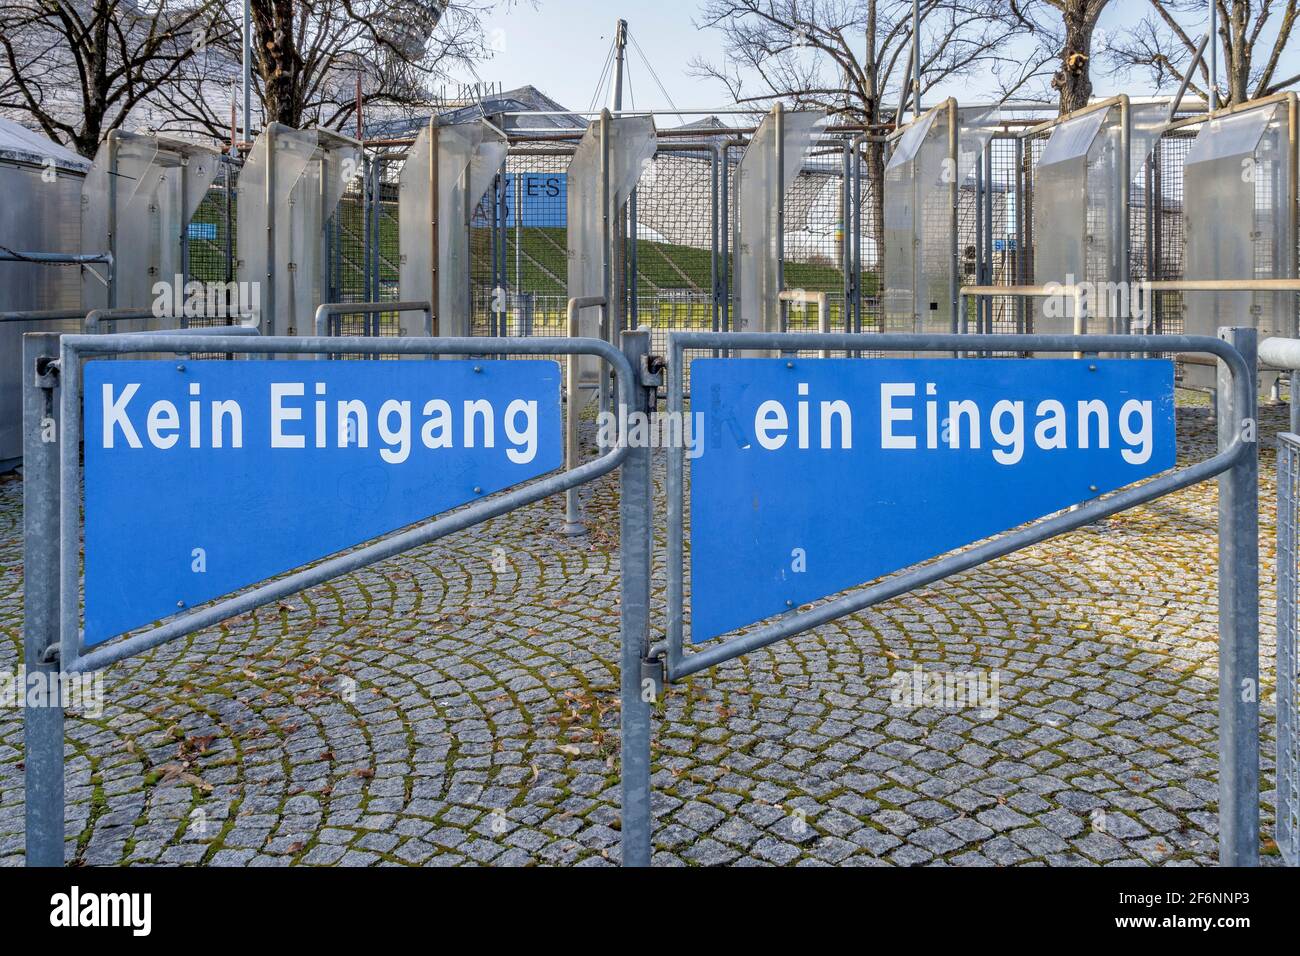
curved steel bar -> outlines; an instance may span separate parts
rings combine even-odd
[[[157,314],[151,310],[122,308],[114,309],[95,309],[84,315],[83,330],[85,334],[105,334],[98,331],[103,323],[158,318]],[[249,334],[245,332],[234,332],[233,329],[258,329],[258,320],[256,316],[218,316],[214,318],[239,318],[245,320],[234,326],[194,326],[160,331],[150,330],[124,334],[208,334],[210,329],[216,332],[227,332],[232,335]]]
[[[425,336],[433,336],[432,317],[432,307],[428,301],[407,301],[377,302],[352,302],[322,303],[315,312],[315,335],[320,336],[329,336],[329,319],[334,316],[350,314],[368,314],[388,312],[396,313],[418,311],[423,312],[425,317]]]
[[[60,310],[49,310],[0,312],[0,323],[9,322],[45,322],[79,320],[83,319],[84,313],[79,309],[64,309]]]
[[[151,629],[83,654],[79,630],[81,470],[77,441],[65,441],[61,449],[61,519],[60,536],[61,590],[59,654],[66,672],[90,672],[338,576],[349,573],[609,473],[622,463],[628,452],[625,434],[620,433],[617,445],[597,459],[411,528],[183,615]],[[629,407],[633,399],[633,372],[624,354],[609,343],[592,339],[450,338],[345,338],[217,336],[206,346],[221,352],[273,352],[417,354],[472,354],[597,355],[615,368],[620,401]],[[138,352],[183,352],[193,347],[190,338],[169,333],[122,333],[107,335],[71,335],[61,338],[62,411],[65,435],[78,435],[82,427],[80,357],[90,354],[126,354]]]
[[[682,587],[681,583],[682,523],[680,452],[670,453],[668,486],[670,515],[668,636],[665,647],[667,679],[676,680],[976,566],[1092,522],[1219,475],[1249,453],[1246,440],[1238,430],[1228,447],[1209,459],[1093,501],[921,567],[899,573],[879,583],[808,611],[782,618],[751,633],[715,644],[706,650],[685,654],[682,644]],[[1243,356],[1228,343],[1207,336],[1053,335],[778,334],[748,333],[727,334],[686,332],[669,334],[670,360],[673,366],[669,411],[679,411],[682,398],[680,365],[684,349],[739,348],[818,348],[950,352],[962,341],[970,348],[1052,351],[1208,352],[1220,358],[1230,371],[1234,391],[1244,407],[1249,398],[1249,370]]]

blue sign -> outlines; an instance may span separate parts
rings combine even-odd
[[[503,178],[505,197],[506,227],[513,228],[516,224],[516,211],[522,207],[522,219],[518,224],[522,226],[563,227],[567,226],[567,178],[563,172],[545,173],[506,174]],[[479,206],[474,225],[488,226],[494,195],[490,190]]]
[[[91,645],[561,467],[563,463],[559,365],[556,361],[454,360],[390,361],[152,361],[92,360],[85,371],[85,644]]]
[[[1175,462],[1173,364],[1167,360],[1045,359],[696,359],[691,366],[691,391],[698,424],[690,465],[691,633],[695,641],[706,640],[888,574],[1171,468]]]
[[[188,224],[187,235],[189,239],[193,239],[215,241],[218,235],[217,225],[214,223],[192,222]]]
[[[1004,239],[994,239],[994,252],[1017,251],[1018,247],[1017,240],[1013,238],[1008,238]]]

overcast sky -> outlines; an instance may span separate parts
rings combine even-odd
[[[694,24],[701,4],[696,0],[616,0],[607,4],[585,0],[520,0],[512,7],[489,16],[488,32],[501,52],[479,68],[481,78],[510,88],[531,84],[570,109],[585,110],[591,105],[612,39],[616,20],[621,16],[629,21],[629,32],[667,91],[661,93],[638,50],[630,49],[626,107],[666,109],[670,100],[680,109],[724,107],[731,104],[724,86],[688,75],[687,65],[695,56],[721,60],[721,35],[715,30],[698,30]],[[1094,47],[1094,59],[1102,53],[1108,33],[1121,31],[1144,15],[1146,4],[1140,0],[1116,0],[1103,15]],[[1123,92],[1136,96],[1152,94],[1147,76],[1113,77],[1094,70],[1094,85],[1097,96]],[[976,75],[955,88],[932,91],[928,99],[951,94],[967,102],[990,98],[996,88]],[[1279,71],[1279,79],[1300,71],[1298,41]],[[1203,32],[1204,22],[1185,21],[1189,33]]]

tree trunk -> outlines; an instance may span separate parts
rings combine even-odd
[[[279,122],[296,128],[301,124],[303,107],[300,93],[301,63],[294,36],[294,12],[292,0],[252,0],[250,7],[255,30],[256,54],[254,62],[263,85],[266,122]]]
[[[84,98],[82,122],[71,137],[71,144],[78,153],[88,158],[94,157],[105,129],[109,90],[108,74],[109,29],[114,10],[112,0],[95,0],[91,15],[97,18],[92,29],[86,32],[82,38],[86,44],[84,48],[86,93]]]
[[[1062,13],[1065,31],[1060,67],[1053,77],[1051,86],[1059,93],[1059,112],[1064,114],[1086,106],[1092,97],[1093,88],[1090,76],[1091,39],[1097,17],[1105,3],[1094,4],[1088,0],[1067,0]]]
[[[1252,52],[1248,32],[1247,20],[1248,10],[1244,0],[1234,0],[1230,22],[1222,25],[1220,31],[1227,43],[1227,71],[1228,91],[1225,105],[1242,103],[1250,98],[1248,90],[1252,57]]]

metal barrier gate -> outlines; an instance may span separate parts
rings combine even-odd
[[[651,648],[669,681],[684,677],[1032,545],[1211,478],[1219,478],[1219,605],[1220,865],[1255,865],[1259,854],[1258,591],[1257,525],[1258,461],[1256,431],[1256,330],[1248,328],[1220,329],[1221,339],[1201,336],[1031,335],[670,333],[668,415],[685,412],[683,364],[688,350],[736,355],[738,350],[773,350],[793,365],[806,350],[965,354],[992,351],[1076,353],[1209,353],[1219,360],[1218,452],[1212,458],[1159,476],[987,540],[926,565],[904,570],[807,611],[797,611],[691,654],[684,650],[684,451],[676,445],[668,451],[668,599],[666,639]],[[650,820],[631,817],[624,809],[624,860],[649,859]]]
[[[650,615],[653,515],[650,444],[631,444],[623,415],[617,443],[598,458],[533,481],[226,597],[186,611],[141,632],[87,650],[80,627],[81,465],[77,440],[60,440],[52,429],[58,389],[64,435],[80,435],[83,357],[194,351],[196,336],[161,333],[78,335],[28,334],[24,350],[24,434],[26,465],[24,496],[24,659],[29,673],[53,676],[90,672],[256,608],[620,469],[620,641],[622,864],[649,866],[652,851],[651,778],[651,707],[662,684],[694,673],[1103,518],[1215,477],[1219,480],[1219,606],[1220,864],[1251,865],[1258,861],[1259,831],[1257,457],[1255,329],[1224,329],[1220,338],[1181,336],[918,335],[797,333],[674,333],[669,340],[668,412],[683,413],[686,351],[769,350],[800,363],[804,352],[952,352],[1008,349],[1027,352],[1207,353],[1219,359],[1218,452],[1212,457],[1004,533],[920,567],[909,568],[807,611],[797,611],[705,650],[687,654],[683,646],[685,448],[678,442],[668,450],[668,583],[667,634],[651,640]],[[655,409],[665,366],[649,353],[649,331],[624,332],[621,350],[599,340],[578,338],[355,338],[238,336],[203,334],[205,352],[404,355],[594,355],[614,367],[620,408],[645,415]],[[64,853],[64,717],[61,697],[54,706],[25,705],[27,863],[60,866]]]
[[[624,435],[598,458],[530,482],[321,561],[178,614],[136,633],[87,650],[81,628],[81,555],[82,468],[78,438],[82,428],[82,358],[157,353],[190,354],[201,337],[204,352],[237,354],[531,356],[592,355],[614,369],[620,406],[647,408],[649,393],[637,383],[647,364],[648,332],[625,333],[622,350],[597,339],[260,337],[204,328],[182,334],[157,332],[89,335],[27,334],[24,341],[23,369],[24,505],[24,659],[26,671],[56,688],[53,702],[24,700],[26,864],[56,867],[64,862],[64,701],[60,677],[91,672],[338,576],[356,570],[621,469],[622,681],[624,735],[646,740],[645,762],[624,764],[624,806],[647,815],[649,706],[640,696],[640,658],[648,633],[650,561],[650,448],[629,448]],[[364,363],[377,374],[384,374],[381,363]]]

